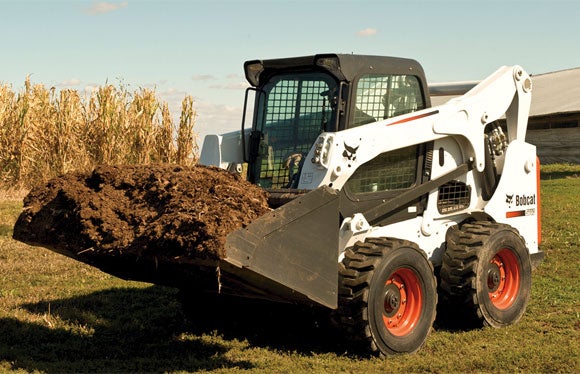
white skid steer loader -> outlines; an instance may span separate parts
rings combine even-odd
[[[205,137],[201,155],[201,164],[218,166],[235,172],[246,171],[248,180],[270,192],[271,212],[226,237],[226,257],[219,262],[219,292],[322,306],[336,311],[340,323],[372,351],[385,354],[416,351],[423,344],[434,322],[438,300],[453,306],[467,320],[499,328],[519,321],[529,300],[532,264],[541,261],[540,238],[539,164],[535,146],[524,142],[533,85],[530,76],[519,66],[502,67],[464,95],[438,107],[432,107],[422,67],[414,60],[389,57],[326,54],[313,56],[245,62],[245,75],[251,86],[247,89],[241,131]],[[252,127],[245,128],[248,101],[253,100]]]

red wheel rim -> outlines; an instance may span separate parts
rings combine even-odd
[[[508,309],[514,302],[518,295],[520,287],[520,268],[518,260],[515,254],[510,249],[502,249],[493,257],[490,263],[487,280],[488,294],[493,305],[499,309]]]
[[[404,336],[410,333],[415,327],[420,319],[423,301],[423,295],[420,280],[416,272],[408,268],[399,268],[389,276],[385,284],[383,306],[383,322],[386,328],[392,335],[399,336]]]

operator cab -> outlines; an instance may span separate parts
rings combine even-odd
[[[249,93],[254,92],[254,115],[249,140],[244,139],[249,181],[272,192],[283,189],[285,194],[298,188],[301,169],[307,154],[321,133],[339,131],[367,124],[430,107],[430,102],[424,72],[418,62],[408,59],[389,57],[333,54],[319,55],[284,59],[247,61],[244,66],[246,77],[251,86],[246,92],[245,115]],[[342,192],[348,197],[343,205],[345,215],[351,211],[360,211],[361,207],[374,205],[377,199],[384,199],[422,182],[424,166],[425,145],[417,145],[386,153],[359,167]]]
[[[430,106],[423,70],[415,60],[390,57],[350,55],[337,55],[333,54],[248,62],[244,65],[246,77],[251,86],[247,91],[255,91],[254,117],[248,150],[249,180],[264,188],[291,188],[297,185],[296,171],[300,163],[316,140],[320,133],[338,131],[423,109]]]

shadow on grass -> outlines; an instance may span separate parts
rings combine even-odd
[[[540,179],[543,180],[559,179],[570,178],[580,178],[580,173],[577,171],[558,171],[542,172],[541,170],[540,175]]]
[[[0,358],[10,361],[13,367],[28,371],[63,372],[161,372],[171,370],[194,370],[232,367],[251,368],[249,362],[232,362],[223,356],[228,348],[217,342],[210,342],[206,339],[184,339],[180,337],[187,329],[179,306],[170,290],[156,286],[144,289],[113,289],[72,298],[22,305],[24,309],[44,317],[44,323],[31,323],[12,318],[0,319]],[[50,326],[66,326],[58,328]]]
[[[189,371],[210,370],[218,368],[252,369],[254,365],[248,361],[231,361],[225,355],[231,347],[229,340],[247,341],[252,346],[308,353],[321,350],[327,352],[337,347],[325,327],[318,325],[316,317],[311,311],[269,303],[246,303],[234,302],[220,303],[211,307],[202,303],[197,308],[206,311],[186,321],[175,292],[168,288],[154,286],[144,289],[111,289],[73,298],[21,305],[25,309],[44,318],[42,323],[25,322],[15,318],[0,318],[0,359],[9,361],[13,367],[27,371],[62,372],[162,372],[180,370]],[[215,333],[221,338],[213,338]]]
[[[189,295],[179,294],[178,298],[182,301],[184,312],[193,327],[193,333],[198,334],[206,333],[210,331],[218,331],[227,339],[233,339],[246,340],[253,346],[296,352],[303,354],[320,353],[330,353],[342,354],[348,349],[339,329],[331,323],[331,310],[249,299],[232,297],[221,295]]]

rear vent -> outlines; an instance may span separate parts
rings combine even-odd
[[[463,210],[469,207],[470,201],[470,187],[465,184],[465,183],[457,181],[451,181],[439,187],[439,191],[437,204],[438,210],[440,214],[447,214]]]

